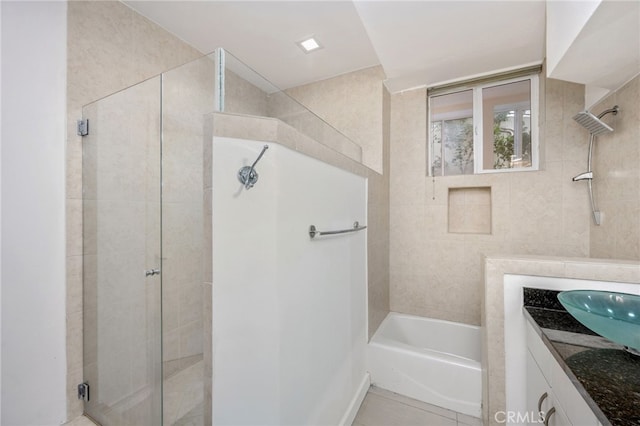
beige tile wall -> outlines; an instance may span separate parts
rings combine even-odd
[[[359,162],[363,160],[363,151],[373,148],[355,142],[350,139],[344,133],[349,130],[338,126],[344,124],[344,117],[340,116],[341,122],[334,121],[329,124],[286,92],[282,92],[228,52],[224,52],[226,56],[224,106],[224,113],[259,116],[276,118],[288,124],[304,134],[341,153]],[[318,87],[314,84],[290,90],[299,91],[303,95],[308,95],[316,90],[322,90],[327,82],[320,82]],[[342,98],[333,102],[333,106],[342,105],[335,109],[347,111],[354,106],[344,103]],[[380,128],[373,127],[373,133],[381,133],[381,114],[379,110],[376,114],[369,114],[368,119],[373,118],[380,122]],[[374,80],[380,88],[382,86],[379,80]],[[368,143],[369,137],[360,137]],[[372,129],[367,127],[367,131],[371,133]]]
[[[382,81],[386,78],[382,66],[378,66],[350,73],[322,81],[285,90],[288,94],[308,108],[324,120],[342,132],[362,148],[363,156],[363,164],[378,172],[383,174],[383,136],[381,130],[383,126],[383,117],[381,113],[383,108]]]
[[[473,234],[491,234],[491,187],[474,187],[470,188],[449,188],[448,201],[448,233]]]
[[[640,260],[640,75],[634,79],[591,109],[596,114],[615,105],[620,107],[618,115],[614,116],[610,114],[602,119],[615,129],[613,133],[596,137],[593,161],[594,177],[593,184],[598,207],[602,214],[602,221],[600,227],[591,222],[591,257]],[[584,130],[579,133],[587,144],[588,132]]]
[[[224,75],[225,81],[224,106],[224,110],[229,113],[259,116],[268,116],[269,100],[269,95],[264,91],[249,82],[227,68]]]
[[[320,142],[324,145],[353,159],[358,162],[362,162],[363,154],[363,148],[332,126],[337,125],[333,123],[328,124],[311,111],[284,92],[277,92],[269,95],[268,112],[267,116],[277,118],[295,128],[304,134]]]
[[[162,257],[163,277],[162,300],[163,322],[162,326],[163,344],[163,373],[166,378],[203,358],[203,295],[204,289],[203,228],[204,224],[202,191],[203,185],[203,116],[213,112],[215,68],[213,58],[204,57],[163,73],[162,81]],[[165,398],[179,401],[182,395],[171,395],[165,390]],[[167,414],[171,408],[167,403],[164,407]]]
[[[582,256],[589,256],[589,221],[588,200],[583,187],[570,181],[571,177],[583,171],[587,147],[572,116],[583,108],[583,86],[541,78],[541,117],[540,136],[542,164],[541,171],[427,178],[426,131],[426,91],[422,89],[392,95],[391,132],[390,268],[390,310],[473,324],[480,324],[480,314],[483,256],[500,253]],[[448,233],[448,194],[450,188],[491,187],[491,235]]]
[[[82,353],[82,267],[83,263],[82,222],[82,139],[76,136],[75,123],[82,115],[82,106],[198,57],[202,54],[117,1],[74,1],[68,3],[68,30],[67,109],[68,113],[67,140],[67,353],[68,416],[71,420],[82,413],[82,403],[76,399],[76,385],[83,380]]]

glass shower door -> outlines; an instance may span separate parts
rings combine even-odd
[[[83,118],[89,120],[89,134],[83,137],[83,187],[84,377],[89,386],[89,401],[85,403],[85,413],[103,425],[162,425],[162,417],[161,242],[161,77],[156,77],[83,107]]]

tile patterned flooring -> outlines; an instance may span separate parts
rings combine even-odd
[[[204,368],[204,361],[201,360],[165,379],[164,384],[164,402],[163,406],[164,414],[164,424],[174,426],[204,426],[204,415],[203,398],[204,390],[203,386]]]
[[[481,419],[462,414],[419,401],[373,386],[369,390],[354,421],[353,426],[482,426]]]
[[[480,419],[455,412],[406,397],[372,386],[366,396],[354,421],[353,426],[483,426]],[[203,425],[201,415],[202,411],[201,404],[182,414],[183,415],[172,425],[177,426],[199,426]],[[94,426],[96,425],[84,416],[66,424],[68,426]]]
[[[163,406],[164,414],[164,424],[172,426],[204,426],[203,391],[203,380],[204,368],[203,361],[201,360],[177,372],[164,380],[164,394],[165,402]],[[86,417],[82,416],[64,425],[67,426],[96,426],[91,420]]]
[[[71,421],[64,424],[63,426],[96,426],[96,424],[84,416],[81,416]]]

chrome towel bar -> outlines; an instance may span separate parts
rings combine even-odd
[[[309,226],[309,235],[311,239],[315,238],[317,236],[329,235],[340,234],[355,232],[363,230],[367,228],[367,226],[360,226],[359,222],[355,221],[353,225],[353,228],[349,229],[330,231],[318,231],[314,225]]]

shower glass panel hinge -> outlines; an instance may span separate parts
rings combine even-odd
[[[85,382],[80,384],[77,387],[78,395],[78,399],[87,402],[89,401],[89,394],[90,396],[89,389],[89,383]]]
[[[89,133],[89,122],[88,118],[83,120],[78,120],[77,123],[77,135],[80,136],[87,136]]]

